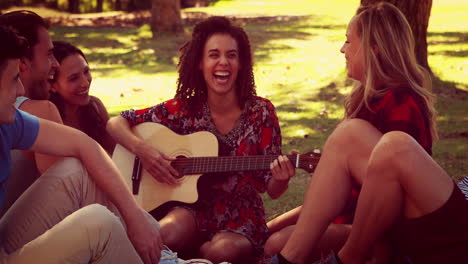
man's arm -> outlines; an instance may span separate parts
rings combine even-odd
[[[59,112],[56,106],[52,102],[45,100],[27,100],[18,108],[21,110],[29,113],[40,118],[48,120],[61,124],[63,123]],[[51,166],[57,161],[61,159],[61,157],[51,155],[47,155],[31,152],[33,151],[22,151],[28,157],[30,157],[35,160],[38,171],[42,174]]]
[[[110,119],[107,123],[106,129],[115,141],[123,146],[129,150],[133,153],[136,153],[138,146],[145,144],[141,139],[132,133],[130,126],[127,120],[123,116],[118,115]]]
[[[164,183],[173,185],[177,184],[177,180],[174,178],[179,174],[170,164],[174,159],[157,150],[132,133],[129,122],[124,117],[120,116],[117,116],[110,119],[107,123],[107,130],[117,143],[120,144],[136,155],[142,160],[143,166],[157,181]]]
[[[159,255],[162,248],[162,243],[157,229],[151,224],[147,218],[143,209],[139,207],[126,185],[120,173],[110,158],[101,146],[84,133],[71,127],[65,126],[46,120],[40,119],[39,130],[37,138],[31,148],[32,151],[39,152],[51,155],[64,156],[72,156],[81,160],[91,177],[96,183],[99,188],[106,193],[119,210],[127,225],[127,233],[135,248],[145,263],[156,263],[159,259]]]

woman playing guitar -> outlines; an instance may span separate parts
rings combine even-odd
[[[166,126],[177,134],[186,135],[201,131],[209,131],[215,135],[219,143],[219,156],[272,155],[279,155],[274,171],[224,173],[215,177],[204,176],[199,183],[199,200],[194,204],[172,207],[160,221],[163,240],[172,250],[181,251],[194,248],[194,243],[200,242],[199,255],[216,263],[227,261],[234,263],[252,263],[261,258],[264,244],[267,237],[264,208],[260,194],[266,191],[273,198],[279,197],[287,188],[290,177],[294,174],[291,164],[281,153],[281,133],[273,104],[266,99],[256,96],[252,67],[252,57],[249,40],[244,30],[223,17],[212,17],[196,25],[192,34],[192,39],[181,48],[180,62],[178,66],[178,87],[175,98],[146,109],[124,111],[121,115],[110,120],[107,127],[111,135],[122,145],[141,159],[144,167],[157,181],[171,185],[177,184],[178,172],[170,164],[174,159],[152,147],[132,133],[131,127],[144,122],[155,122]],[[204,240],[198,241],[201,236]]]

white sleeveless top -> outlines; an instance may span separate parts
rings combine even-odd
[[[18,96],[20,97],[17,97],[15,102],[14,105],[18,110],[20,107],[25,101],[30,100],[29,98],[22,96]]]

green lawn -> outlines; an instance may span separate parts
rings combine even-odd
[[[294,149],[304,152],[321,147],[326,138],[343,115],[342,100],[352,83],[345,77],[344,57],[339,51],[343,42],[347,23],[360,1],[353,0],[334,0],[322,1],[300,0],[286,2],[279,0],[224,0],[211,7],[184,10],[184,12],[206,12],[211,14],[253,16],[301,16],[297,20],[266,23],[243,23],[250,37],[255,57],[255,74],[258,94],[268,98],[275,104],[282,128],[284,153]],[[175,36],[162,36],[153,42],[148,25],[137,28],[75,28],[55,27],[51,29],[54,40],[67,40],[81,47],[88,57],[93,73],[92,94],[100,97],[113,115],[124,109],[149,106],[172,97],[176,88],[178,47],[188,39],[191,27],[186,26],[186,34]],[[468,132],[468,26],[468,1],[443,0],[434,2],[431,15],[428,37],[429,49],[429,62],[436,77],[433,87],[438,94],[439,125],[441,140],[434,146],[434,156],[453,178],[459,178],[468,174],[467,136]],[[301,171],[293,180],[287,193],[274,202],[265,197],[269,218],[301,203],[310,176]]]

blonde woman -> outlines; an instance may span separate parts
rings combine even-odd
[[[324,147],[323,154],[311,181],[295,227],[289,228],[289,233],[283,233],[284,242],[276,259],[281,263],[311,263],[311,254],[326,254],[327,242],[334,239],[335,245],[328,244],[328,249],[333,248],[338,254],[331,254],[319,263],[363,263],[377,256],[381,257],[386,254],[374,254],[375,245],[381,245],[378,241],[387,240],[396,251],[392,254],[409,260],[413,263],[462,263],[468,246],[468,234],[461,225],[468,220],[468,204],[454,182],[430,157],[432,143],[437,137],[434,119],[435,115],[430,88],[430,79],[428,73],[416,63],[414,52],[414,42],[410,28],[403,14],[393,5],[384,2],[359,8],[356,15],[351,20],[348,26],[345,43],[340,51],[345,55],[349,77],[357,80],[357,84],[345,102],[345,118],[328,139]],[[342,212],[353,189],[357,189],[358,200],[352,227],[341,229],[337,238],[336,225],[329,225]],[[380,264],[389,259],[385,258],[373,261]],[[322,246],[323,252],[316,252]]]

